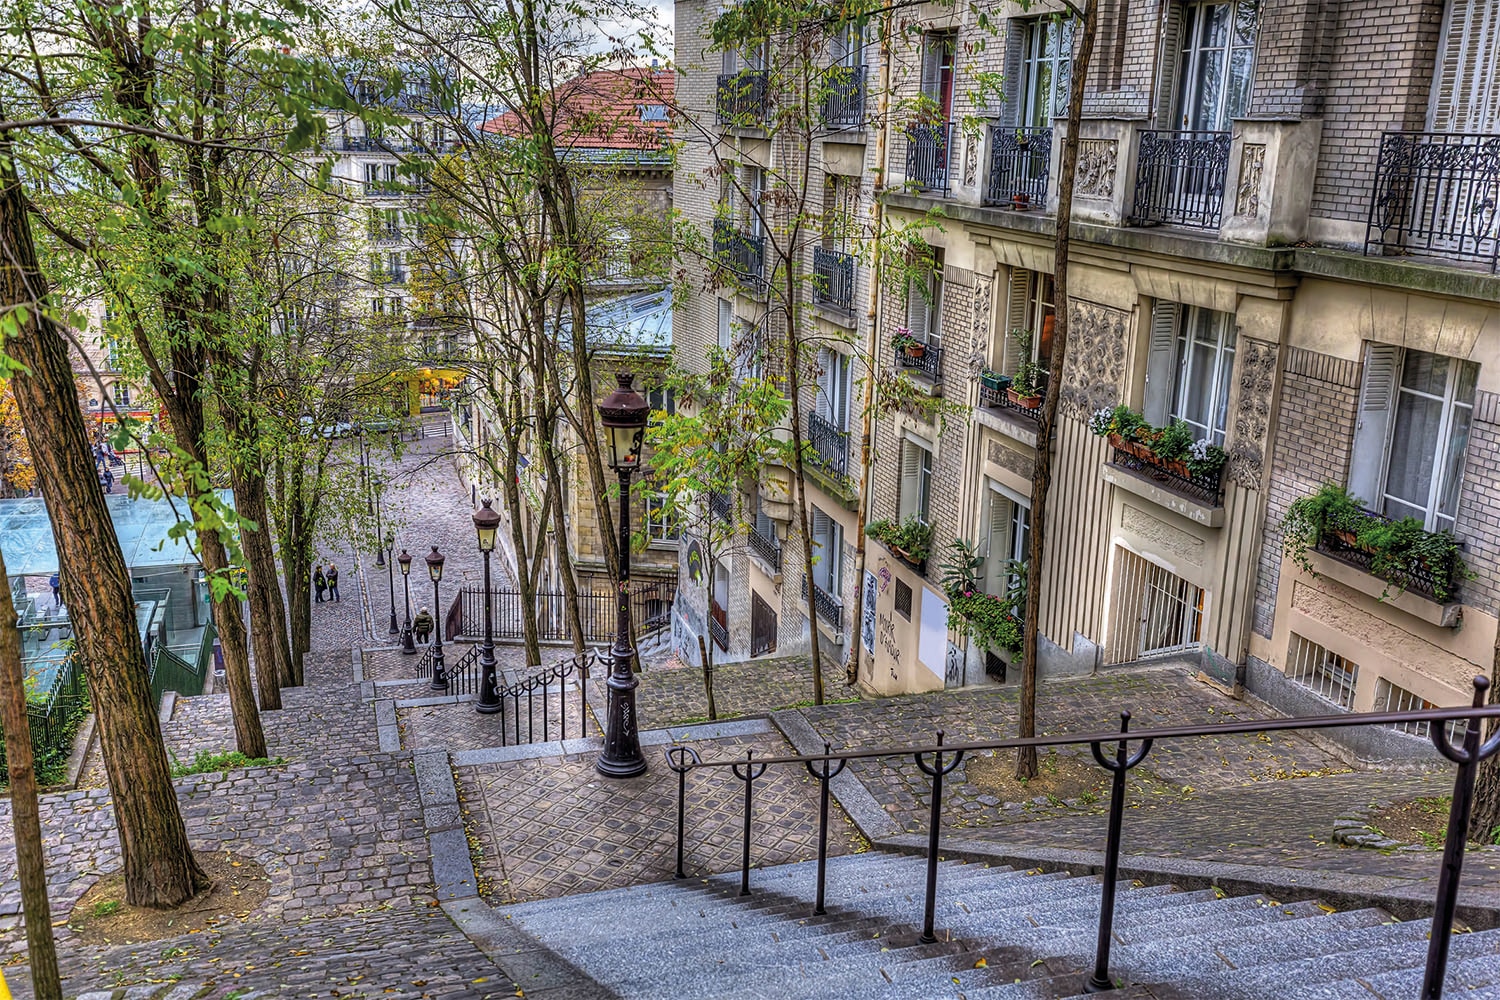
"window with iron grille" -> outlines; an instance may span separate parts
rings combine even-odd
[[[775,652],[777,644],[777,616],[773,608],[756,593],[751,594],[751,657]]]
[[[1384,678],[1379,678],[1377,684],[1373,712],[1413,712],[1444,707],[1425,700],[1411,692],[1392,683]],[[1430,722],[1389,723],[1387,728],[1421,738],[1428,738],[1430,733]],[[1467,724],[1465,720],[1460,719],[1448,722],[1448,736],[1451,742],[1460,743]]]
[[[646,536],[653,542],[664,542],[677,540],[680,536],[680,527],[676,515],[667,509],[666,497],[659,493],[646,494],[644,505],[644,523]]]
[[[1295,633],[1290,639],[1286,672],[1289,679],[1324,699],[1346,710],[1352,710],[1358,674],[1358,665]]]
[[[909,621],[911,617],[912,598],[913,594],[912,588],[902,581],[896,580],[895,587],[894,604],[896,612]]]
[[[1112,664],[1183,651],[1197,647],[1201,643],[1205,593],[1202,589],[1123,547],[1117,547],[1113,626],[1107,656]]]

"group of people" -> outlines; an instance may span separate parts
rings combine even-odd
[[[95,444],[93,451],[97,474],[99,484],[105,493],[111,493],[116,479],[110,465],[117,464],[122,464],[113,450],[105,444]]]
[[[340,602],[339,579],[339,572],[335,564],[330,563],[325,570],[321,565],[314,568],[313,583],[316,603],[321,603],[325,602],[325,592],[327,601]]]

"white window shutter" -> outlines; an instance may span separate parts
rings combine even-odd
[[[833,367],[836,357],[835,352],[827,348],[819,348],[817,356],[818,371],[817,380],[817,397],[815,405],[815,412],[821,418],[832,422],[833,418],[832,405],[833,401],[832,394]]]
[[[943,36],[930,34],[923,38],[921,89],[922,95],[936,101],[940,99],[939,91],[942,55],[942,47],[940,43]]]
[[[1002,373],[1014,376],[1023,359],[1012,335],[1014,331],[1021,330],[1027,326],[1026,319],[1033,272],[1022,268],[1011,268],[1006,314],[1005,328],[1002,332],[1004,345],[1002,353]]]
[[[842,354],[834,352],[834,394],[832,418],[836,426],[844,430],[848,430],[848,404],[850,392],[850,366],[848,358]]]
[[[1153,305],[1147,363],[1143,411],[1145,418],[1153,425],[1160,426],[1165,424],[1171,411],[1175,354],[1181,307],[1179,303],[1157,300]]]
[[[721,298],[718,302],[718,346],[725,351],[731,349],[733,333],[733,306],[729,301]]]
[[[991,488],[989,494],[989,521],[986,539],[984,584],[988,593],[1000,594],[1005,577],[1004,566],[1010,555],[1010,530],[1012,519],[1012,501]]]
[[[1399,380],[1404,356],[1404,349],[1393,344],[1367,344],[1351,458],[1348,489],[1368,506],[1378,510],[1386,464],[1390,429],[1396,406]]]
[[[1432,130],[1456,133],[1487,133],[1500,129],[1500,50],[1500,0],[1451,0],[1433,88],[1430,116]]]
[[[899,493],[899,519],[903,521],[917,512],[920,484],[920,453],[918,447],[909,441],[903,440],[901,444],[900,466],[901,474]]]
[[[721,72],[726,75],[737,73],[737,52],[732,48],[726,48],[721,54]]]
[[[1022,125],[1026,99],[1024,88],[1027,82],[1023,80],[1023,55],[1028,33],[1028,22],[1018,18],[1007,19],[1004,64],[1004,73],[1002,84],[1005,104],[1001,115],[1003,124],[1013,127]]]
[[[1176,129],[1181,127],[1175,116],[1177,105],[1176,82],[1180,67],[1181,32],[1183,16],[1183,5],[1173,0],[1168,0],[1158,59],[1159,72],[1155,100],[1155,127],[1159,129]]]
[[[908,285],[907,316],[907,325],[913,337],[920,341],[926,341],[929,333],[929,319],[930,301],[926,293],[930,293],[930,280],[913,278]]]

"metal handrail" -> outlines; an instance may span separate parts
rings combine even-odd
[[[817,870],[819,892],[814,915],[824,912],[828,783],[849,761],[912,756],[920,770],[932,779],[922,941],[936,941],[934,930],[943,778],[967,755],[982,751],[1088,745],[1097,763],[1111,772],[1111,796],[1095,962],[1088,988],[1092,992],[1113,987],[1107,969],[1114,914],[1113,886],[1118,873],[1126,773],[1145,759],[1155,741],[1220,735],[1313,730],[1429,722],[1429,737],[1440,755],[1458,765],[1444,848],[1421,1000],[1438,1000],[1442,993],[1478,762],[1500,751],[1500,729],[1483,741],[1483,720],[1500,718],[1500,705],[1485,705],[1489,681],[1483,676],[1473,679],[1473,702],[1467,707],[1400,712],[1345,713],[1129,731],[1130,712],[1124,711],[1118,731],[945,744],[942,730],[933,744],[838,751],[825,742],[824,753],[755,757],[753,750],[741,757],[704,761],[692,747],[674,746],[666,751],[667,766],[678,775],[677,879],[685,878],[686,779],[689,771],[728,768],[745,786],[741,894],[749,894],[754,781],[772,766],[800,764],[822,785]],[[1468,719],[1460,746],[1451,742],[1445,722]],[[1116,748],[1113,757],[1107,757],[1104,748],[1111,743]]]
[[[537,701],[541,701],[541,742],[550,741],[550,686],[558,684],[557,700],[560,710],[559,740],[568,740],[568,699],[564,697],[562,685],[576,676],[578,683],[578,737],[588,736],[588,681],[590,668],[597,663],[608,663],[608,647],[590,647],[581,652],[549,666],[544,666],[498,690],[500,746],[521,745],[536,742],[535,710]],[[476,643],[447,672],[450,694],[469,694],[477,692],[480,683],[478,661],[481,647]],[[512,722],[506,727],[507,700]],[[523,719],[525,724],[525,736],[522,730]],[[522,698],[526,708],[522,712]]]

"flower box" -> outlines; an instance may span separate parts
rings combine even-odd
[[[1022,396],[1013,388],[1009,386],[1006,390],[1009,400],[1015,405],[1024,409],[1037,409],[1041,404],[1043,397],[1039,394],[1028,396]]]
[[[993,391],[1007,390],[1012,379],[1008,376],[986,369],[980,373],[980,381],[983,386]]]

